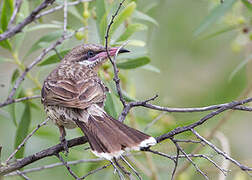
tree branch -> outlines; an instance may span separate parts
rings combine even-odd
[[[24,19],[24,21],[23,21],[14,27],[9,29],[3,33],[1,34],[0,35],[0,41],[2,41],[6,39],[11,37],[22,30],[26,25],[32,22],[33,22],[36,17],[37,14],[44,9],[50,5],[54,3],[55,0],[44,0],[38,7],[33,10],[29,16]]]

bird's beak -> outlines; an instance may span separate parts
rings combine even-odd
[[[124,48],[117,47],[113,47],[109,49],[110,56],[115,56],[115,55],[119,48],[120,48],[119,53],[118,51],[119,55],[121,53],[125,53],[130,52],[130,51]]]

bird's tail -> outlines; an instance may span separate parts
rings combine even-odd
[[[142,132],[127,126],[119,121],[110,116],[101,108],[95,105],[93,105],[85,111],[84,120],[74,120],[80,129],[84,132],[87,137],[93,153],[97,156],[110,160],[113,158],[118,158],[124,151],[133,150],[140,150],[141,148],[145,148],[156,144],[156,140],[152,137],[143,133]]]

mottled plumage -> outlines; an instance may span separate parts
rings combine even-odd
[[[66,55],[59,65],[53,70],[45,80],[42,90],[42,102],[49,118],[59,127],[61,134],[63,143],[66,142],[64,138],[65,132],[64,128],[74,128],[78,126],[85,134],[88,138],[92,151],[95,155],[109,159],[120,156],[124,150],[128,150],[132,149],[139,150],[140,147],[147,147],[156,143],[155,139],[137,130],[133,129],[114,119],[103,110],[103,105],[106,98],[106,94],[107,89],[96,73],[99,67],[107,58],[107,54],[103,46],[91,44],[84,44],[76,47]],[[109,51],[111,56],[115,55],[117,48],[110,48]],[[129,52],[123,49],[118,52]],[[66,143],[65,145],[65,149],[67,149]]]

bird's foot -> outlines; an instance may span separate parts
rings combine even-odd
[[[66,157],[67,156],[69,152],[68,145],[67,141],[66,141],[65,137],[60,137],[60,140],[65,152]]]

